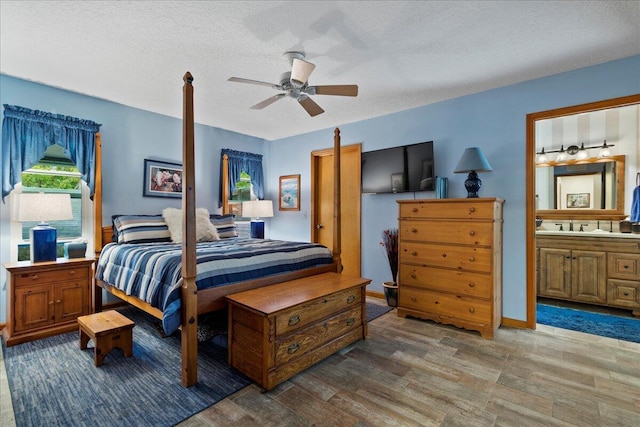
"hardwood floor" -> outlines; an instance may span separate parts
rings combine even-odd
[[[369,323],[369,334],[366,340],[355,343],[266,393],[251,385],[183,422],[179,426],[371,426],[386,425],[411,426],[640,426],[640,344],[632,343],[539,325],[536,331],[500,328],[492,341],[482,339],[478,333],[418,320],[398,318],[393,311]],[[0,425],[11,425],[12,414],[7,418],[7,399],[4,365],[0,359]]]
[[[295,426],[321,425],[342,426],[392,425],[403,426],[635,426],[640,425],[640,345],[539,325],[537,331],[500,328],[493,341],[483,340],[477,332],[469,332],[420,320],[398,318],[394,311],[370,322],[368,337],[319,363],[265,394],[253,384],[183,422],[180,426]]]

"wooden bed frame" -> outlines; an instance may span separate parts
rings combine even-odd
[[[188,72],[184,75],[183,98],[183,191],[182,197],[183,233],[185,237],[182,248],[182,280],[181,337],[182,359],[182,384],[187,388],[197,383],[197,315],[226,308],[226,295],[273,284],[306,277],[327,272],[341,272],[340,184],[340,133],[337,127],[334,132],[334,210],[333,263],[329,265],[235,284],[198,291],[195,284],[196,274],[195,187],[193,89],[193,76]],[[96,260],[105,245],[112,241],[113,231],[111,225],[103,226],[102,209],[102,151],[100,134],[97,134],[95,159],[96,167],[94,202],[94,233]],[[94,309],[96,313],[102,310],[102,289],[160,319],[163,315],[160,310],[137,298],[128,295],[110,284],[96,279],[94,293]],[[228,167],[223,169],[223,191],[228,192]]]

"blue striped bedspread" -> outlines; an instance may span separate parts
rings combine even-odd
[[[126,293],[150,304],[163,312],[163,327],[166,334],[172,334],[180,325],[181,288],[181,264],[182,246],[178,244],[157,243],[135,244],[124,244],[110,243],[103,248],[96,267],[96,278],[112,285]],[[237,237],[210,242],[198,243],[196,248],[197,258],[197,271],[196,284],[198,289],[206,289],[318,266],[332,264],[332,255],[329,249],[324,246],[314,243],[242,238]]]

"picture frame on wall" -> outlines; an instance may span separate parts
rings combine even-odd
[[[567,208],[590,208],[590,193],[568,193],[567,196]]]
[[[279,181],[279,210],[284,211],[300,211],[300,174],[296,175],[292,175],[280,176]]]
[[[144,159],[144,180],[143,197],[151,197],[182,198],[182,180],[183,168],[181,164],[176,162],[171,162],[149,159]]]

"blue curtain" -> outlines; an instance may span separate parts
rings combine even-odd
[[[223,156],[227,153],[229,168],[229,194],[231,195],[235,189],[236,182],[240,180],[241,174],[243,171],[250,175],[254,192],[259,199],[264,199],[264,183],[262,163],[262,155],[237,151],[229,149],[222,149],[220,160],[220,180],[219,203],[220,208],[222,205],[222,186]]]
[[[92,121],[34,110],[22,107],[4,104],[4,117],[2,125],[2,202],[12,190],[17,183],[21,182],[21,174],[41,160],[50,145],[60,145],[64,150],[64,154],[75,163],[83,179],[87,184],[90,190],[90,196],[93,200],[95,184],[95,155],[96,135],[101,125]]]

